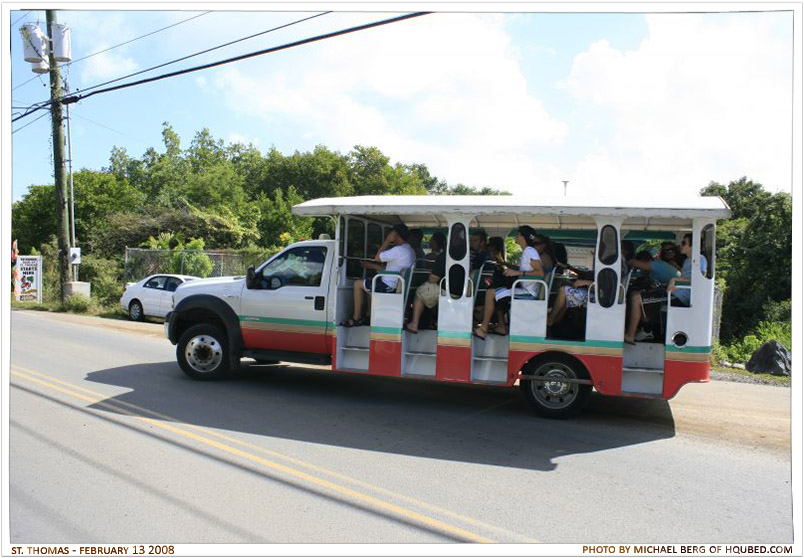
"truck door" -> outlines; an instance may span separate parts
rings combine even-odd
[[[331,349],[327,334],[327,302],[330,270],[335,253],[326,245],[305,244],[290,247],[267,263],[257,275],[255,288],[242,290],[240,323],[245,348],[324,354],[330,353]]]

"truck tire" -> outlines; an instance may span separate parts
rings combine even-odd
[[[228,340],[224,332],[214,325],[203,323],[191,327],[182,334],[177,344],[177,361],[184,372],[190,377],[197,380],[213,380],[225,377],[230,372],[230,364]]]
[[[546,418],[563,419],[575,417],[582,411],[590,399],[593,386],[581,384],[573,384],[540,380],[520,380],[520,389],[533,411]],[[589,379],[587,371],[578,361],[565,355],[553,354],[528,362],[522,370],[524,374],[530,375],[555,377],[557,381],[562,378],[573,379]]]

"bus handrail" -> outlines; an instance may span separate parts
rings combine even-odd
[[[512,299],[514,299],[516,292],[516,288],[518,284],[524,282],[540,284],[539,295],[545,292],[545,296],[534,299],[537,300],[547,300],[548,286],[544,279],[544,275],[521,275],[513,283],[511,289]]]
[[[406,282],[407,280],[403,272],[381,270],[383,271],[378,271],[372,279],[372,294],[406,294]],[[376,281],[378,278],[382,278],[382,276],[389,276],[398,277],[400,282],[402,283],[402,288],[400,293],[395,292],[400,289],[398,285],[397,285],[393,292],[377,293],[376,288]]]

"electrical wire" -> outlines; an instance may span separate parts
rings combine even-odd
[[[104,93],[178,76],[231,63],[266,54],[272,53],[315,42],[343,35],[409,19],[429,14],[431,12],[416,12],[410,14],[366,24],[312,37],[289,43],[211,63],[136,81],[86,93],[84,92],[74,94],[61,98],[64,104],[74,103],[100,93]]]
[[[64,66],[69,66],[87,59],[133,42],[187,22],[213,12],[207,11],[184,20],[175,23],[129,40],[105,49],[72,61]],[[30,79],[12,88],[13,91],[29,83],[39,76],[35,76]]]
[[[12,134],[13,134],[27,127],[36,122],[45,116],[47,116],[47,113],[43,113],[43,114],[33,120],[14,130],[12,130]]]
[[[109,51],[124,45],[129,44],[138,40],[152,35],[195,19],[211,13],[211,11],[207,11],[184,20],[175,23],[140,36],[97,52],[95,52],[81,58],[72,61],[67,65],[71,65],[82,61],[92,57]]]
[[[287,27],[330,13],[329,11],[310,16],[239,39],[189,55],[149,68],[99,84],[90,87],[82,90],[84,92],[138,75],[197,56],[258,36]],[[21,118],[36,111],[44,107],[41,105],[53,103],[51,100],[30,105],[26,113],[17,118]],[[24,85],[40,76],[36,76],[12,89],[13,90]],[[60,99],[64,99],[63,95]]]
[[[161,68],[176,63],[240,42],[294,25],[331,13],[331,11],[328,11],[294,21],[245,37],[238,39],[201,51],[176,59],[142,70],[95,85],[81,90],[83,92],[91,91],[100,87]]]
[[[148,143],[138,138],[105,125],[101,123],[82,115],[78,114],[74,111],[71,114],[72,117],[77,117],[83,120],[85,120],[95,125],[121,135],[127,137],[134,139],[143,143]]]
[[[25,13],[12,23],[10,27],[12,27],[13,28],[17,23],[23,19],[34,10],[29,10],[25,12]]]
[[[169,73],[87,93],[82,92],[64,96],[58,99],[65,104],[74,103],[97,94],[109,92],[164,79],[215,67],[242,60],[262,55],[280,51],[311,43],[381,26],[402,21],[429,14],[430,12],[416,12],[409,14],[352,27],[329,33],[319,35],[270,48],[257,51],[211,63]],[[12,119],[13,122],[49,105],[57,100],[47,100],[31,106],[25,113]]]

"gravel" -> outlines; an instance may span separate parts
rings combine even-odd
[[[781,380],[776,381],[764,377],[747,375],[735,372],[730,372],[722,369],[716,370],[712,369],[710,372],[710,379],[716,381],[729,381],[734,382],[755,384],[770,385],[789,387],[789,383],[785,383]]]

